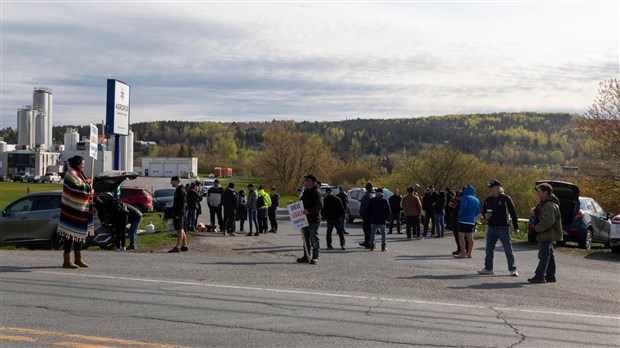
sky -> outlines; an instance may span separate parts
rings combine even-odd
[[[131,85],[131,123],[159,120],[199,121],[341,120],[359,118],[395,118],[453,114],[530,111],[584,113],[594,100],[601,81],[620,77],[620,1],[420,1],[338,1],[253,1],[240,2],[176,1],[1,1],[0,128],[15,127],[18,107],[32,104],[33,87],[48,87],[54,91],[53,125],[85,125],[106,119],[106,79],[117,79]]]

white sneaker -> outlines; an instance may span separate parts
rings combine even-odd
[[[516,270],[512,271],[510,271],[510,275],[514,277],[518,277],[519,275],[518,271]]]
[[[482,275],[493,275],[494,273],[494,271],[490,270],[485,269],[487,268],[483,268],[479,270],[478,273]]]

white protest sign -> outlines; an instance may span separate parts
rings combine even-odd
[[[98,149],[98,129],[96,125],[90,124],[90,157],[91,157],[96,160],[97,159]]]
[[[299,201],[287,205],[288,210],[291,221],[294,227],[301,229],[302,228],[309,226],[309,224],[306,216],[303,212],[304,210],[303,201]]]

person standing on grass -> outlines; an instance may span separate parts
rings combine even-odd
[[[173,223],[174,227],[177,232],[177,243],[172,249],[167,252],[171,253],[175,253],[188,251],[187,236],[183,224],[183,219],[186,206],[186,200],[187,194],[184,188],[181,184],[178,176],[173,176],[171,179],[171,186],[176,189],[174,194],[173,203]]]
[[[476,219],[479,213],[480,207],[480,202],[475,196],[475,188],[471,185],[467,185],[464,189],[458,213],[458,224],[459,244],[461,252],[460,254],[453,256],[459,259],[472,258],[471,252],[473,251],[474,241],[473,235],[475,230]]]
[[[68,161],[69,167],[63,179],[63,188],[57,232],[64,240],[63,268],[68,268],[75,269],[79,267],[89,267],[82,259],[82,245],[87,237],[94,234],[93,209],[93,192],[90,182],[85,173],[85,165],[84,158],[80,156],[73,156]],[[71,250],[74,250],[75,263],[71,261]]]
[[[548,183],[543,183],[536,186],[536,192],[537,196],[540,201],[535,209],[535,230],[537,234],[539,263],[533,278],[527,280],[531,283],[537,283],[556,282],[556,266],[553,246],[553,242],[563,240],[563,234],[561,216],[558,199],[553,193],[553,189]]]
[[[511,241],[509,222],[511,218],[514,231],[517,235],[519,230],[517,213],[511,197],[505,194],[499,180],[492,180],[487,186],[489,190],[489,195],[484,202],[482,208],[483,221],[488,224],[485,254],[485,266],[477,272],[480,274],[494,274],[493,267],[493,263],[495,247],[498,239],[501,241],[506,257],[508,264],[508,269],[511,276],[518,276],[516,264]]]

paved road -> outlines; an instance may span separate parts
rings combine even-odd
[[[355,246],[361,235],[359,224],[349,225],[348,250],[323,251],[319,265],[296,264],[294,259],[302,253],[299,231],[292,230],[282,213],[280,233],[249,237],[225,237],[211,233],[194,236],[189,253],[169,254],[162,250],[117,253],[105,251],[85,252],[91,268],[70,270],[58,268],[61,258],[60,251],[0,251],[1,283],[0,347],[52,346],[58,344],[75,347],[96,344],[102,346],[201,346],[233,347],[256,346],[380,346],[503,347],[550,347],[620,346],[620,263],[612,260],[595,260],[564,253],[558,255],[558,283],[531,285],[525,281],[536,267],[536,250],[527,245],[518,245],[516,255],[521,277],[509,277],[503,253],[496,254],[496,276],[479,276],[476,272],[482,265],[484,253],[482,241],[478,241],[473,260],[455,260],[448,254],[453,248],[453,238],[406,241],[403,235],[390,235],[388,252],[370,252]],[[320,236],[324,244],[324,227]]]

